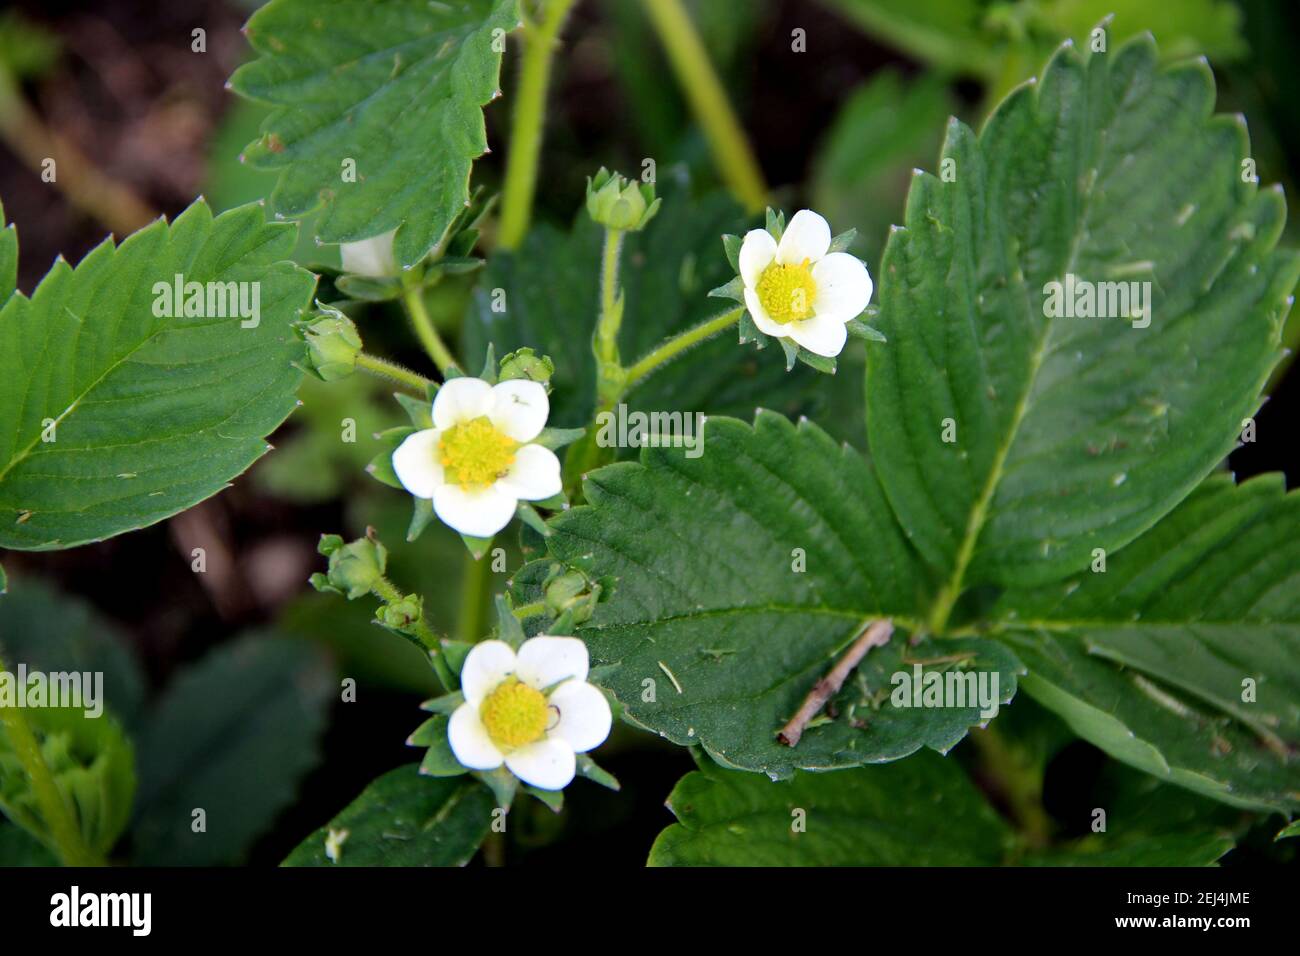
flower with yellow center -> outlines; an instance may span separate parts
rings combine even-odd
[[[837,356],[847,341],[846,323],[860,315],[869,303],[874,285],[863,262],[845,252],[830,252],[831,234],[826,219],[806,208],[794,214],[779,242],[765,229],[753,229],[745,235],[738,257],[746,307],[759,330],[774,337],[787,338],[810,352],[827,357]]]
[[[479,642],[468,654],[460,677],[465,701],[452,714],[448,727],[448,741],[457,760],[469,769],[494,770],[503,765],[524,783],[546,790],[560,790],[573,780],[576,770],[576,754],[594,749],[608,737],[613,718],[604,694],[586,681],[590,661],[585,645],[578,638],[541,635],[522,642],[517,652],[501,640]]]
[[[450,379],[440,389],[432,405],[433,428],[418,431],[406,438],[391,457],[394,470],[401,484],[416,497],[431,499],[438,518],[455,530],[474,537],[490,537],[509,524],[520,500],[544,500],[561,492],[560,462],[553,451],[535,442],[549,416],[549,403],[544,386],[528,380],[509,380],[493,386],[482,379],[463,377]]]

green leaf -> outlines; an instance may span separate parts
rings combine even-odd
[[[462,353],[466,358],[480,356],[490,341],[501,355],[527,345],[555,360],[550,425],[562,427],[589,426],[595,409],[595,367],[590,343],[597,315],[601,230],[583,213],[568,234],[544,224],[532,229],[518,253],[494,255],[480,282],[467,323]],[[619,339],[619,351],[628,365],[673,335],[721,313],[723,303],[708,298],[708,291],[735,278],[719,236],[751,226],[732,199],[717,192],[696,198],[661,174],[664,207],[644,231],[625,236],[622,270],[625,311]],[[628,410],[750,415],[758,404],[792,415],[812,414],[829,404],[822,378],[807,368],[786,376],[776,356],[738,347],[735,335],[728,330],[697,346],[635,387],[626,399]],[[844,412],[833,426],[837,436],[859,439],[862,420],[852,411],[860,402],[860,386],[854,385]]]
[[[488,788],[470,779],[434,779],[418,775],[416,765],[410,764],[393,770],[376,779],[334,819],[307,838],[285,860],[282,866],[464,866],[475,854],[490,830],[494,800]],[[326,855],[327,841],[338,847],[334,860]]]
[[[1100,56],[1063,48],[1051,59],[1042,82],[1021,87],[999,106],[979,136],[954,119],[942,155],[953,162],[951,181],[917,173],[908,198],[906,226],[889,237],[881,272],[879,328],[890,341],[868,347],[867,420],[871,451],[890,502],[917,548],[947,581],[933,620],[941,626],[957,593],[971,585],[1053,581],[1087,566],[1094,547],[1113,551],[1134,539],[1190,492],[1234,446],[1244,420],[1257,410],[1262,385],[1279,356],[1280,323],[1300,270],[1300,256],[1273,248],[1286,220],[1282,192],[1241,181],[1249,144],[1241,118],[1211,116],[1215,84],[1206,63],[1192,62],[1158,70],[1154,44],[1143,38]],[[1048,284],[1071,275],[1090,282],[1150,282],[1148,327],[1115,318],[1048,318]]]
[[[142,707],[143,677],[127,643],[114,626],[97,614],[90,605],[73,596],[60,593],[39,579],[22,578],[0,604],[0,657],[11,672],[24,663],[30,671],[102,674],[103,704],[129,728],[134,725]]]
[[[269,449],[264,437],[292,411],[301,374],[292,364],[302,352],[289,327],[310,300],[315,278],[284,260],[293,248],[295,226],[266,224],[258,206],[245,206],[216,217],[200,199],[170,225],[159,220],[116,246],[106,239],[75,267],[58,260],[30,298],[15,293],[0,311],[0,546],[24,550],[70,547],[155,523],[216,493]],[[172,288],[176,275],[204,285],[210,295],[240,289],[250,298],[257,289],[260,317],[255,327],[236,314],[231,317],[158,317],[171,299],[153,287]]]
[[[411,266],[449,238],[454,219],[470,202],[469,181],[472,161],[488,150],[482,107],[497,96],[504,35],[521,24],[517,0],[455,0],[433,4],[418,0],[392,0],[381,5],[359,0],[273,0],[255,13],[244,30],[260,58],[238,69],[230,84],[241,95],[273,105],[259,139],[246,149],[244,159],[256,168],[281,172],[267,207],[275,216],[297,218],[325,207],[316,225],[317,238],[328,243],[358,241],[398,229],[393,250],[401,265]],[[344,178],[346,160],[355,162],[355,182]]]
[[[136,862],[143,865],[213,865],[240,861],[252,843],[294,799],[301,779],[317,762],[329,704],[336,686],[324,657],[300,641],[252,635],[219,648],[179,676],[165,691],[139,738],[140,792],[133,838]],[[206,815],[206,832],[194,833],[192,813],[201,808]]]
[[[551,554],[595,579],[615,578],[612,595],[581,630],[596,664],[615,664],[605,682],[633,720],[680,744],[699,744],[723,764],[787,778],[796,768],[825,769],[896,759],[926,746],[945,751],[963,737],[969,725],[985,721],[977,707],[894,707],[889,701],[892,675],[925,660],[938,669],[959,668],[996,673],[1001,702],[1013,696],[1019,663],[995,643],[973,638],[910,643],[927,576],[892,518],[870,464],[808,422],[796,427],[777,414],[762,412],[752,428],[736,420],[710,417],[704,431],[703,455],[693,459],[676,449],[643,449],[640,463],[626,462],[595,471],[586,482],[587,505],[552,520]],[[871,619],[892,615],[898,630],[888,646],[872,650],[832,702],[833,719],[812,726],[793,749],[777,742],[775,734]],[[655,688],[654,701],[645,700],[646,686]]]
[[[106,713],[96,717],[87,716],[84,708],[50,707],[25,707],[24,714],[63,800],[71,807],[86,845],[97,855],[108,854],[130,819],[136,780],[133,746],[116,720]],[[0,811],[48,846],[53,846],[36,794],[4,727],[0,723]]]
[[[5,305],[16,289],[18,257],[18,244],[16,228],[13,224],[5,225],[4,205],[0,203],[0,225],[5,227],[0,232],[0,308]]]
[[[989,611],[998,624],[995,633],[1030,669],[1023,686],[1041,703],[1058,713],[1077,733],[1134,767],[1236,806],[1285,810],[1300,808],[1300,768],[1293,756],[1300,740],[1300,538],[1300,494],[1286,494],[1280,476],[1263,476],[1236,487],[1228,475],[1216,475],[1142,538],[1106,559],[1105,573],[1087,572],[1059,584],[1007,592]]]
[[[977,792],[954,759],[922,753],[906,761],[830,774],[798,774],[789,782],[773,782],[761,776],[728,771],[711,764],[683,777],[667,801],[678,822],[664,830],[654,842],[648,861],[651,866],[863,866],[978,866],[999,864],[1013,841],[1010,831]]]
[[[1294,820],[1275,835],[1275,841],[1300,836],[1300,820]]]

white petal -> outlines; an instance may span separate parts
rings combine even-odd
[[[439,459],[439,447],[441,432],[437,429],[425,429],[408,436],[392,454],[392,466],[400,482],[407,491],[419,498],[432,499],[437,488],[445,484],[444,471]]]
[[[516,671],[516,654],[509,644],[499,640],[486,640],[475,645],[467,655],[460,677],[462,691],[467,702],[477,709],[486,695]]]
[[[832,315],[816,315],[808,320],[790,323],[787,327],[789,337],[809,351],[825,357],[835,357],[842,351],[847,339],[846,320]]]
[[[853,256],[846,253],[831,253],[820,260],[812,269],[812,276],[816,285],[816,295],[813,305],[815,314],[831,313],[845,316],[845,320],[857,317],[868,306],[873,290],[873,284],[865,264]]]
[[[506,767],[525,783],[544,790],[560,790],[569,784],[575,776],[576,762],[574,750],[565,742],[555,739],[543,739],[513,751],[505,759]]]
[[[773,236],[765,229],[754,229],[746,233],[739,253],[738,264],[745,288],[755,287],[762,273],[776,256],[777,244]]]
[[[745,303],[751,317],[758,329],[766,334],[777,337],[784,337],[788,335],[787,327],[773,321],[768,315],[757,295],[753,290],[746,288],[744,292]]]
[[[562,490],[561,467],[557,456],[551,450],[540,445],[528,444],[516,450],[514,462],[505,476],[499,479],[495,486],[501,491],[518,499],[534,501],[552,497]]]
[[[555,637],[539,635],[524,642],[519,648],[515,672],[521,681],[539,690],[569,679],[585,680],[589,670],[589,658],[586,646],[580,639],[572,637]]]
[[[447,741],[451,746],[451,751],[461,763],[473,770],[496,770],[506,758],[493,742],[478,715],[478,707],[466,702],[455,709],[447,726]]]
[[[813,211],[805,209],[797,212],[786,227],[779,244],[776,258],[778,262],[784,265],[796,265],[806,260],[815,263],[827,254],[832,239],[829,225],[823,217]]]
[[[492,386],[482,379],[466,377],[452,378],[443,384],[435,396],[432,408],[432,415],[435,426],[440,429],[447,429],[464,422],[489,415],[493,406]]]
[[[529,442],[536,438],[545,425],[549,414],[549,401],[544,386],[537,382],[520,379],[514,379],[500,383],[492,388],[494,404],[488,416],[497,429],[519,442]]]
[[[584,753],[600,745],[609,735],[612,724],[612,713],[606,697],[595,687],[585,681],[571,680],[559,686],[548,698],[549,705],[558,709],[558,723],[548,731],[548,736],[557,737],[567,742],[578,753]]]
[[[341,244],[340,249],[343,272],[351,274],[372,277],[387,277],[396,276],[399,271],[394,257],[393,244],[396,228],[384,234],[356,242]]]
[[[433,496],[434,511],[441,520],[458,532],[472,537],[485,538],[493,536],[509,523],[517,508],[517,499],[494,485],[486,487],[470,488],[454,484],[444,484],[435,489]]]

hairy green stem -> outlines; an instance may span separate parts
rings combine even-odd
[[[458,363],[438,334],[424,302],[422,289],[417,285],[411,284],[404,288],[402,297],[406,310],[416,334],[425,350],[444,377],[449,369],[458,369]]]
[[[359,369],[402,386],[422,398],[427,398],[429,386],[433,385],[432,381],[396,363],[361,351],[356,357],[356,365]]]
[[[442,646],[443,641],[430,625],[421,610],[420,617],[410,623],[410,631],[425,648],[435,671],[445,689],[450,692],[456,687],[456,680],[444,656]],[[381,577],[372,586],[373,594],[387,604],[400,603],[406,596],[387,578]]]
[[[559,32],[575,0],[548,0],[539,23],[527,23],[522,34],[523,50],[518,86],[515,98],[502,198],[502,210],[497,247],[506,250],[518,248],[528,229],[536,187],[546,101],[552,62]]]
[[[722,177],[730,189],[752,214],[765,207],[768,192],[761,171],[739,122],[732,110],[723,87],[708,58],[708,54],[680,0],[644,0],[646,10],[660,36],[679,81],[704,132]]]
[[[66,866],[102,866],[105,862],[85,842],[73,808],[64,798],[44,758],[39,744],[27,721],[23,709],[16,706],[0,706],[0,722],[4,727],[12,748],[31,783],[43,821],[48,829],[57,853]],[[0,659],[0,671],[4,671],[6,665]]]
[[[740,306],[723,313],[696,326],[666,341],[639,360],[627,370],[625,388],[629,388],[648,375],[663,364],[677,357],[686,350],[738,322],[746,308]]]
[[[617,338],[621,325],[623,310],[622,298],[619,289],[619,264],[624,234],[622,230],[606,229],[602,251],[600,311],[594,344],[596,357],[599,363],[615,366],[619,364]]]

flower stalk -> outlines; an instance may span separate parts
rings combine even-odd
[[[498,244],[502,250],[513,250],[519,246],[528,230],[536,187],[546,101],[552,62],[560,30],[576,0],[548,0],[539,22],[528,22],[522,32],[523,52],[511,128],[510,148],[506,163]]]

